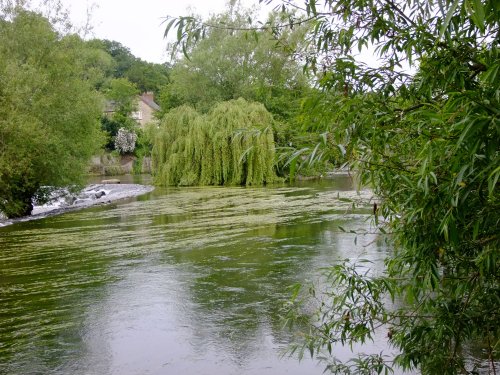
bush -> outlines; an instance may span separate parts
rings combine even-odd
[[[131,153],[134,151],[137,138],[137,136],[135,132],[127,130],[123,128],[120,128],[115,138],[115,149],[121,154]]]

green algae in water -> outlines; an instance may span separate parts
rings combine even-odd
[[[283,331],[279,311],[281,304],[289,297],[288,286],[312,278],[318,269],[339,259],[365,252],[376,259],[383,257],[383,247],[368,236],[356,248],[352,234],[340,233],[339,224],[348,229],[366,225],[370,193],[304,187],[230,188],[225,187],[159,189],[144,200],[94,208],[0,228],[0,373],[15,374],[35,373],[74,374],[201,373],[281,374],[300,373],[321,374],[324,368],[312,362],[300,363],[294,358],[280,360],[281,351],[291,339],[290,333]],[[352,198],[366,203],[354,212],[347,200],[339,198]]]

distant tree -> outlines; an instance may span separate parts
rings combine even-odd
[[[187,106],[181,106],[172,110],[163,117],[160,127],[154,134],[152,155],[153,161],[153,173],[157,184],[165,186],[172,185],[259,185],[276,182],[277,178],[274,167],[275,159],[275,148],[272,128],[273,118],[261,103],[253,103],[240,99],[217,104],[208,114],[202,114]]]
[[[10,218],[31,214],[34,199],[43,199],[42,186],[60,187],[80,183],[91,156],[100,147],[102,139],[99,127],[99,118],[102,112],[102,98],[94,91],[95,71],[91,73],[89,57],[94,53],[75,35],[62,36],[56,32],[48,20],[37,14],[18,8],[12,13],[0,15],[0,210]]]
[[[308,85],[300,65],[291,54],[296,44],[300,44],[306,30],[299,28],[281,37],[279,41],[275,40],[269,29],[246,31],[245,29],[255,27],[247,20],[255,13],[238,7],[233,7],[227,12],[210,18],[206,23],[219,26],[209,29],[205,38],[195,46],[188,46],[186,52],[190,56],[179,55],[173,65],[170,77],[170,83],[163,91],[163,99],[167,99],[165,104],[176,105],[180,103],[191,105],[204,112],[209,111],[215,103],[239,98],[261,102],[273,113],[283,117],[289,117],[299,106],[300,99]],[[273,23],[276,16],[271,16]]]
[[[135,84],[124,78],[114,78],[107,81],[102,89],[107,100],[106,105],[106,112],[101,119],[101,126],[107,135],[106,149],[110,150],[114,150],[116,144],[115,139],[120,129],[124,129],[130,132],[135,132],[137,126],[137,122],[132,117],[133,112],[137,110],[137,96],[139,92]]]
[[[113,106],[114,112],[123,116],[128,116],[137,109],[136,96],[140,93],[136,85],[125,78],[115,78],[117,79],[112,79],[107,82],[103,90],[107,99],[110,100]]]
[[[152,92],[157,96],[162,88],[169,83],[169,71],[165,65],[153,63],[149,63],[139,59],[137,59],[132,65],[128,71],[126,71],[125,76],[127,78],[137,86],[140,92]]]
[[[169,82],[169,65],[146,62],[134,56],[130,49],[115,41],[95,39],[88,42],[91,46],[98,48],[111,56],[113,63],[112,69],[108,71],[108,78],[125,78],[136,85],[140,92],[144,92],[151,91],[158,95],[161,88]]]
[[[86,48],[82,57],[86,62],[86,70],[85,74],[87,75],[88,79],[92,81],[93,85],[98,91],[102,91],[112,76],[115,65],[115,62],[111,56],[104,50],[98,47],[91,41],[85,41]]]
[[[116,41],[104,40],[99,39],[95,39],[88,42],[94,47],[99,48],[107,52],[113,59],[115,63],[114,68],[112,73],[112,77],[117,78],[121,78],[125,77],[127,71],[131,68],[137,58],[131,53],[130,49],[124,46],[120,43]]]

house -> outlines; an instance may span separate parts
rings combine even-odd
[[[156,122],[157,120],[154,116],[155,112],[160,110],[159,106],[154,100],[154,96],[152,92],[146,92],[138,97],[138,104],[137,111],[132,113],[132,118],[136,120],[141,128],[144,128],[145,125],[149,123]]]
[[[160,110],[160,106],[154,101],[154,94],[151,92],[146,92],[137,97],[137,110],[131,113],[131,118],[137,121],[140,128],[144,128],[145,125],[149,123],[153,123],[158,121],[154,115],[155,112]],[[107,101],[105,106],[104,113],[107,116],[111,117],[116,110],[117,104],[113,101]]]

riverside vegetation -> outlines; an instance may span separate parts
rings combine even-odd
[[[175,59],[172,64],[150,64],[134,57],[127,48],[117,42],[104,40],[84,40],[71,28],[58,0],[45,1],[50,20],[38,11],[33,11],[32,1],[13,2],[1,0],[0,5],[0,19],[2,30],[2,62],[0,66],[3,83],[0,98],[2,112],[0,170],[0,211],[9,217],[30,215],[34,202],[43,203],[50,195],[50,190],[69,186],[77,191],[82,185],[90,156],[104,149],[109,152],[136,156],[139,160],[152,154],[154,140],[160,143],[160,137],[154,135],[154,127],[139,129],[131,114],[136,110],[135,96],[144,90],[154,93],[162,108],[158,115],[160,119],[171,110],[184,105],[191,106],[204,115],[220,102],[243,98],[250,102],[261,102],[276,120],[266,119],[273,126],[253,138],[270,141],[271,131],[275,142],[270,149],[265,170],[256,165],[255,172],[265,174],[259,183],[269,183],[278,172],[283,178],[304,166],[303,173],[315,173],[318,168],[296,154],[291,164],[287,159],[299,149],[312,149],[320,134],[300,131],[296,126],[301,100],[311,88],[299,65],[287,51],[275,49],[271,33],[265,32],[260,40],[249,39],[242,33],[232,33],[222,29],[193,54],[193,59]],[[240,162],[257,155],[245,168],[246,176],[239,181],[234,173],[231,183],[256,184],[258,176],[252,176],[252,163],[258,163],[259,154],[249,151]],[[229,13],[215,17],[220,21],[237,16],[240,26],[251,12],[233,9]],[[281,38],[292,45],[299,44],[305,31],[300,29]],[[259,130],[259,125],[243,121],[241,125],[234,123],[232,129],[254,128]],[[192,181],[194,183],[229,183],[225,176],[221,179]],[[250,144],[249,131],[240,134],[241,141]],[[112,104],[112,115],[103,115],[103,109]],[[173,179],[160,183],[177,184],[182,181]],[[277,163],[273,162],[273,149],[277,150]],[[228,168],[239,168],[238,162]],[[330,168],[330,160],[326,158],[326,165]]]
[[[394,1],[370,0],[307,0],[303,3],[267,0],[266,4],[275,4],[280,16],[261,24],[250,22],[242,31],[258,39],[263,29],[273,33],[278,46],[290,30],[306,26],[305,45],[292,51],[303,60],[320,89],[304,100],[304,111],[313,121],[302,121],[304,127],[326,133],[360,174],[362,183],[371,185],[383,204],[373,206],[374,223],[381,233],[390,233],[396,250],[386,259],[386,271],[379,276],[366,271],[366,265],[347,263],[335,266],[329,272],[330,288],[320,296],[318,316],[296,349],[327,360],[327,370],[337,373],[388,373],[394,365],[428,374],[476,373],[477,369],[467,358],[469,348],[482,347],[490,373],[496,374],[500,347],[500,229],[498,180],[500,176],[500,97],[500,8],[497,0]],[[188,16],[170,19],[166,31],[177,30],[177,48],[187,55],[219,28],[238,29],[238,25],[215,23]],[[370,340],[380,325],[388,330],[387,340],[400,352],[393,360],[381,353],[356,357],[344,363],[335,357],[335,344],[353,345]],[[291,322],[302,317],[299,301],[301,294],[297,290],[288,315]],[[379,58],[376,67],[359,61],[355,54],[364,50]],[[406,73],[411,66],[416,74]],[[387,304],[392,299],[397,305]]]
[[[151,127],[138,137],[141,153],[153,153],[155,182],[164,185],[222,184],[259,184],[273,182],[279,177],[292,179],[296,173],[315,173],[347,162],[360,173],[361,184],[370,185],[383,202],[373,206],[373,225],[382,234],[388,234],[394,248],[381,275],[367,272],[366,264],[343,263],[329,269],[330,288],[324,293],[316,292],[320,299],[318,315],[295,349],[326,360],[328,370],[338,373],[385,373],[395,366],[430,374],[476,373],[477,369],[467,356],[470,348],[481,347],[491,373],[496,373],[500,347],[500,256],[499,252],[500,104],[500,8],[497,0],[395,0],[306,0],[302,5],[291,1],[269,0],[260,2],[277,5],[266,21],[255,22],[256,13],[242,8],[237,1],[230,1],[227,13],[204,20],[191,16],[167,19],[166,34],[176,31],[171,65],[163,67],[155,89],[162,107],[160,128]],[[77,36],[59,32],[42,16],[17,8],[12,10],[2,1],[0,74],[4,83],[0,89],[0,210],[13,217],[29,213],[33,198],[43,198],[42,186],[57,186],[78,182],[86,158],[105,141],[101,128],[108,137],[133,125],[128,119],[130,98],[140,85],[130,66],[117,64],[118,57],[128,56],[125,49],[110,42],[84,42]],[[341,362],[335,355],[335,344],[361,344],[371,339],[379,326],[387,328],[389,343],[400,352],[394,359],[379,353]],[[99,97],[107,96],[120,103],[119,116],[99,122]],[[291,323],[304,317],[298,287],[286,315]],[[359,61],[356,55],[361,50],[379,59],[375,67]]]
[[[155,172],[155,181],[161,185],[187,186],[192,185],[259,185],[276,182],[277,178],[274,168],[275,158],[275,148],[272,128],[273,120],[271,115],[262,104],[246,102],[243,98],[234,101],[217,104],[207,115],[198,114],[193,108],[186,106],[177,107],[165,115],[153,141],[153,168]]]
[[[109,152],[115,148],[115,139],[121,127],[124,131],[138,133],[140,137],[134,151],[141,156],[148,151],[142,142],[142,134],[130,116],[134,109],[133,98],[138,91],[159,91],[158,87],[166,82],[168,74],[167,68],[160,64],[150,64],[134,57],[127,48],[116,42],[99,40],[84,41],[71,26],[59,0],[44,1],[45,6],[35,12],[31,1],[10,1],[0,0],[0,212],[11,218],[29,215],[32,211],[34,203],[44,203],[55,189],[66,187],[76,191],[82,187],[91,156],[97,154],[107,144]],[[117,110],[112,117],[103,116],[105,100],[113,100],[117,105]],[[119,147],[119,151],[130,152],[130,148]]]

